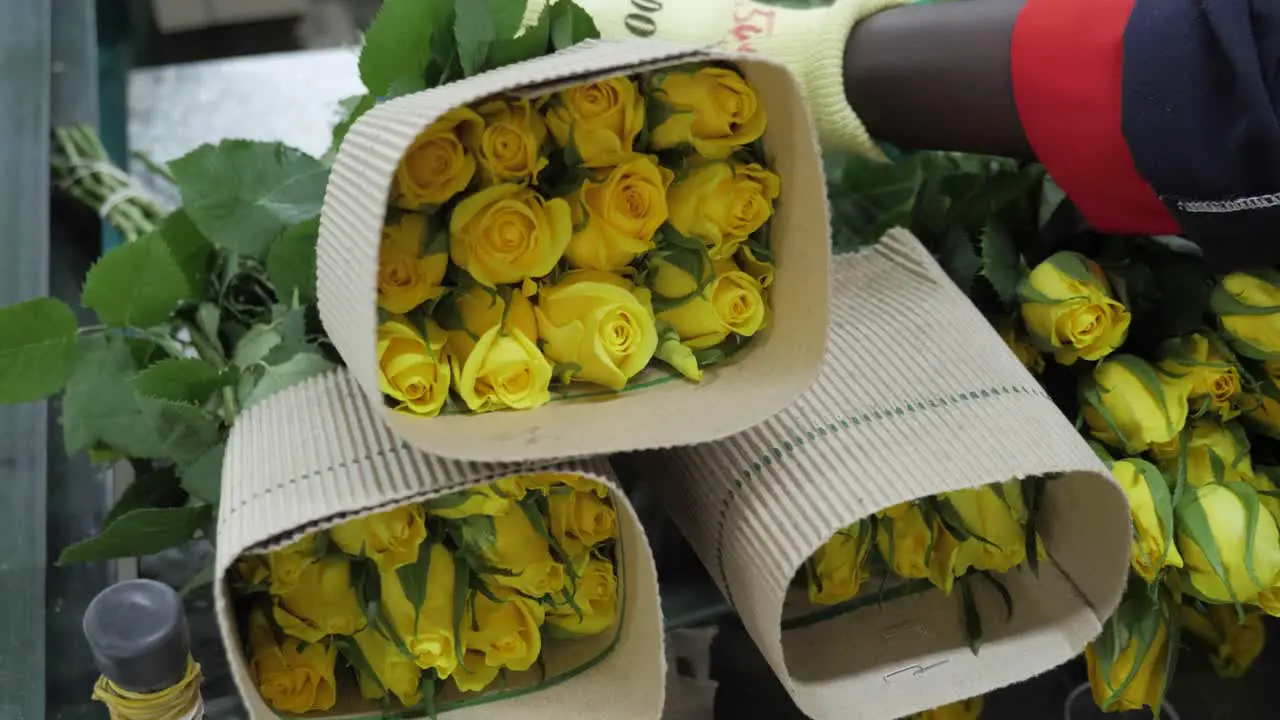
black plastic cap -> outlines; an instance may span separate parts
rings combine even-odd
[[[173,589],[156,581],[141,579],[122,582],[107,588],[90,603],[83,620],[83,629],[92,651],[95,663],[102,674],[122,689],[143,693],[156,692],[177,684],[185,677],[190,649],[189,634],[181,598]]]

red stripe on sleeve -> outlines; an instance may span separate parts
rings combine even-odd
[[[1012,39],[1011,58],[1013,87],[1018,115],[1034,152],[1093,227],[1103,232],[1131,234],[1178,234],[1178,223],[1137,171],[1121,129],[1123,34],[1136,0],[1028,0],[1016,21]]]

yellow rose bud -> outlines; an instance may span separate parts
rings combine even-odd
[[[1256,491],[1241,482],[1189,488],[1177,510],[1177,544],[1184,561],[1183,576],[1198,595],[1212,602],[1255,602],[1260,592],[1271,589],[1280,579],[1280,537],[1275,518],[1256,504]]]
[[[308,534],[286,547],[270,552],[266,556],[270,577],[270,591],[272,595],[281,596],[291,591],[297,584],[302,573],[316,560],[315,547],[316,534]]]
[[[686,378],[695,382],[700,382],[703,374],[692,349],[680,341],[678,336],[672,332],[660,339],[655,356],[678,372]]]
[[[656,351],[658,338],[648,289],[634,287],[620,276],[593,270],[579,270],[567,274],[558,284],[541,289],[535,313],[546,356],[555,363],[576,364],[580,368],[573,375],[574,379],[598,384],[614,390],[621,390],[628,381],[646,367]]]
[[[1173,511],[1172,500],[1167,482],[1157,469],[1145,461],[1134,459],[1116,461],[1111,468],[1111,473],[1128,497],[1134,530],[1131,545],[1131,566],[1136,573],[1149,583],[1156,583],[1164,568],[1181,568],[1184,564],[1173,539]]]
[[[353,639],[370,668],[376,675],[375,682],[366,687],[366,678],[360,675],[362,696],[371,699],[379,699],[384,697],[383,689],[392,693],[407,707],[415,705],[422,699],[420,691],[422,671],[413,660],[405,656],[392,641],[385,637],[376,629],[368,628],[354,635]]]
[[[535,663],[542,649],[541,627],[545,618],[545,610],[539,602],[524,597],[513,591],[498,589],[494,594],[500,601],[496,602],[482,593],[473,592],[469,597],[462,621],[462,642],[469,658],[479,652],[483,664],[496,668],[504,667],[517,671],[527,670]]]
[[[567,488],[550,492],[548,496],[549,514],[549,529],[559,545],[569,556],[578,556],[602,542],[617,537],[617,516],[611,506],[593,492],[580,492]]]
[[[447,400],[451,376],[449,363],[445,355],[445,332],[429,319],[425,325],[427,336],[423,336],[404,318],[394,318],[379,325],[376,347],[379,363],[379,382],[382,393],[399,402],[398,409],[429,417],[437,415]]]
[[[738,250],[737,257],[738,266],[745,272],[758,282],[762,289],[768,289],[773,283],[776,273],[776,267],[772,261],[758,258],[756,252],[749,245],[740,245]]]
[[[412,210],[444,204],[470,184],[476,171],[476,162],[471,150],[478,142],[484,127],[484,120],[472,110],[465,108],[456,108],[444,114],[418,136],[407,150],[396,171],[393,196],[395,205],[406,210]]]
[[[618,164],[633,153],[634,144],[645,123],[645,109],[643,96],[631,81],[623,76],[580,85],[560,92],[547,104],[546,123],[557,144],[563,148],[573,143],[572,155],[576,155],[585,167],[604,167]]]
[[[458,666],[453,673],[452,678],[458,690],[464,692],[479,692],[484,690],[495,681],[501,669],[500,667],[486,665],[484,653],[476,651],[467,651],[464,656],[464,663]]]
[[[1278,491],[1277,485],[1270,478],[1275,476],[1276,468],[1268,468],[1267,472],[1251,470],[1246,473],[1242,471],[1238,474],[1239,479],[1247,483],[1257,491],[1259,502],[1280,524],[1280,497],[1274,494]]]
[[[1176,478],[1181,450],[1182,434],[1187,436],[1186,463],[1186,480],[1196,486],[1225,479],[1225,475],[1239,476],[1252,474],[1253,470],[1248,439],[1240,426],[1234,422],[1224,424],[1211,417],[1202,417],[1190,421],[1186,429],[1176,437],[1166,442],[1152,444],[1150,454],[1170,479]]]
[[[1280,361],[1268,361],[1264,363],[1266,375],[1256,389],[1243,393],[1238,402],[1244,414],[1245,423],[1251,431],[1273,438],[1280,439]]]
[[[506,409],[532,409],[549,401],[553,367],[535,343],[518,330],[507,332],[495,326],[473,341],[465,332],[449,332],[450,359],[455,390],[471,411],[477,413]]]
[[[593,493],[602,498],[608,497],[609,491],[607,485],[579,474],[567,473],[544,472],[510,477],[498,482],[510,482],[528,490],[536,490],[546,493],[561,487],[567,487],[576,491]]]
[[[767,326],[768,307],[760,284],[748,274],[737,269],[731,261],[717,261],[709,271],[715,274],[702,293],[658,314],[658,319],[670,324],[689,347],[696,350],[720,345],[731,332],[747,338]],[[689,272],[665,260],[656,259],[650,262],[651,271],[650,282],[654,292],[664,300],[678,300],[696,292],[699,284]]]
[[[915,720],[979,720],[984,706],[984,696],[979,696],[925,711],[916,716]]]
[[[474,286],[456,298],[456,309],[464,331],[469,335],[477,339],[493,328],[497,327],[505,313],[506,321],[505,330],[510,332],[518,329],[527,339],[536,344],[539,338],[536,320],[532,302],[520,292],[512,293],[510,310],[505,309],[507,304],[501,296],[478,286]]]
[[[415,503],[368,516],[347,521],[331,529],[330,536],[334,543],[346,553],[355,556],[363,554],[374,560],[380,571],[388,572],[417,561],[420,547],[427,535],[423,507]]]
[[[1163,351],[1163,358],[1159,364],[1160,370],[1168,375],[1185,379],[1190,387],[1189,397],[1193,407],[1217,413],[1223,420],[1228,420],[1240,413],[1236,400],[1241,392],[1241,382],[1235,359],[1225,347],[1204,334],[1196,333],[1169,344]]]
[[[490,287],[541,277],[551,272],[562,257],[571,237],[573,228],[569,204],[561,198],[545,200],[532,189],[513,184],[502,184],[483,189],[465,198],[456,206],[450,219],[450,258],[480,284]]]
[[[330,635],[352,635],[366,625],[366,618],[351,586],[350,564],[345,558],[329,556],[316,561],[306,568],[291,591],[279,597],[273,611],[275,622],[289,635],[310,642],[317,642]]]
[[[612,168],[598,180],[588,180],[568,199],[575,230],[564,255],[573,267],[607,271],[615,271],[624,268],[642,254],[654,249],[654,235],[668,218],[667,189],[674,177],[671,171],[658,165],[649,156],[637,155]]]
[[[946,493],[941,496],[941,502],[949,503],[964,531],[976,535],[961,541],[955,561],[954,572],[958,577],[973,569],[1004,573],[1026,561],[1026,532],[1014,509],[993,487],[987,486]]]
[[[960,543],[936,520],[927,524],[919,507],[913,503],[905,503],[883,512],[876,539],[878,549],[894,573],[903,578],[910,579],[926,578],[949,596],[956,576],[955,567]]]
[[[568,603],[558,604],[549,611],[546,620],[547,624],[563,632],[579,636],[596,635],[614,626],[618,615],[618,590],[615,569],[609,561],[592,557],[580,572],[574,595],[574,603],[581,612],[581,616]]]
[[[780,192],[780,180],[777,175],[755,163],[711,162],[696,166],[672,186],[668,194],[672,226],[685,236],[700,239],[708,245],[710,257],[717,260],[731,257],[748,236],[760,229],[773,214],[773,204]]]
[[[540,598],[549,595],[558,595],[565,586],[566,575],[564,567],[552,557],[547,541],[530,522],[522,508],[516,508],[505,514],[492,517],[474,517],[460,521],[464,544],[478,551],[486,562],[503,573],[496,573],[489,579],[492,583],[517,590],[531,597]]]
[[[1110,643],[1096,641],[1087,646],[1085,656],[1092,693],[1095,703],[1106,712],[1114,712],[1159,706],[1164,696],[1166,673],[1169,655],[1169,644],[1168,618],[1161,617],[1151,641],[1143,653],[1139,636],[1134,633],[1128,634],[1128,641],[1107,665],[1105,653],[1111,650]]]
[[[527,99],[498,99],[481,104],[476,110],[486,123],[476,150],[483,180],[486,185],[505,183],[530,184],[537,182],[538,174],[548,165],[548,160],[541,152],[547,137],[547,130],[542,117]]]
[[[1000,324],[998,329],[1001,337],[1009,348],[1023,365],[1034,374],[1039,374],[1043,372],[1045,367],[1044,355],[1019,332],[1014,322],[1010,320],[1004,320]]]
[[[1036,266],[1018,288],[1021,305],[1021,315],[1030,334],[1042,348],[1053,351],[1058,362],[1072,365],[1077,359],[1098,360],[1111,353],[1125,340],[1130,321],[1129,310],[1114,298],[1105,275],[1096,263],[1076,253],[1063,251],[1058,253]]]
[[[443,294],[442,284],[448,264],[447,248],[441,247],[439,252],[426,253],[428,226],[424,216],[412,212],[400,217],[395,224],[384,227],[379,253],[378,306],[389,312],[399,314],[406,313],[428,301],[438,298]]]
[[[420,608],[416,607],[406,593],[398,574],[394,572],[381,573],[381,603],[390,620],[391,628],[402,640],[418,667],[424,670],[435,670],[440,678],[448,678],[457,665],[456,640],[453,632],[455,568],[453,555],[443,544],[433,543],[430,548],[425,597]]]
[[[1222,278],[1211,297],[1211,309],[1217,314],[1225,337],[1235,350],[1241,354],[1257,360],[1280,359],[1280,284],[1280,277],[1273,272],[1268,271],[1255,274],[1233,273]]]
[[[1262,650],[1265,643],[1265,630],[1260,615],[1255,612],[1247,612],[1243,619],[1239,618],[1234,607],[1227,605],[1210,605],[1202,611],[1191,605],[1180,605],[1178,612],[1179,621],[1182,628],[1208,646],[1211,662],[1221,677],[1232,678],[1242,677],[1249,669]]]
[[[485,485],[469,491],[449,494],[427,502],[427,515],[449,519],[460,519],[477,516],[491,516],[504,514],[513,510],[515,501],[519,499],[491,485]]]
[[[829,605],[839,604],[855,597],[867,575],[867,560],[874,538],[868,537],[868,525],[858,522],[840,530],[813,554],[808,564],[808,596],[811,603]]]
[[[336,646],[314,643],[299,651],[300,641],[286,637],[282,643],[278,643],[267,617],[261,610],[253,610],[248,619],[248,647],[250,673],[263,698],[277,711],[289,713],[304,713],[332,708],[336,701],[335,665],[337,658]]]
[[[655,101],[665,103],[671,112],[661,124],[652,129],[652,144],[655,149],[666,149],[690,144],[702,156],[712,159],[725,159],[738,147],[749,144],[762,137],[767,124],[766,111],[747,81],[737,71],[717,66],[705,66],[693,72],[677,70],[655,72],[650,79]]]
[[[1093,437],[1130,454],[1141,453],[1154,444],[1166,443],[1174,439],[1183,428],[1187,420],[1189,387],[1185,380],[1162,374],[1145,361],[1131,355],[1117,355],[1096,365],[1090,378],[1083,383],[1083,417]]]

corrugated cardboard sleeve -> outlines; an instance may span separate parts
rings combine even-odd
[[[826,333],[828,302],[825,284],[811,282],[829,273],[829,228],[824,179],[812,121],[794,76],[786,69],[759,57],[727,54],[656,41],[588,42],[557,54],[511,66],[381,104],[363,116],[349,132],[336,158],[323,207],[317,253],[318,301],[324,328],[367,396],[397,434],[412,445],[439,456],[478,461],[506,461],[578,456],[671,446],[721,438],[746,429],[786,406],[811,385],[821,365]],[[711,369],[700,384],[677,381],[628,391],[606,399],[557,400],[536,410],[421,418],[384,408],[379,387],[375,344],[378,249],[393,174],[403,154],[420,131],[449,109],[503,92],[536,95],[581,82],[699,60],[733,60],[742,68],[769,114],[764,144],[783,185],[772,227],[772,250],[778,271],[770,294],[774,319],[736,362]]]
[[[435,457],[403,445],[373,413],[357,384],[345,370],[336,370],[286,390],[246,411],[233,427],[224,462],[217,539],[215,595],[219,625],[237,687],[253,718],[274,718],[249,675],[226,575],[241,553],[259,552],[286,544],[303,533],[323,529],[350,518],[464,489],[522,472],[551,471],[580,474],[610,485],[620,529],[619,583],[625,609],[616,647],[599,663],[561,683],[513,698],[443,713],[448,718],[487,718],[496,715],[531,720],[598,719],[601,706],[617,710],[610,717],[642,719],[660,717],[664,698],[665,668],[656,569],[645,533],[606,459],[496,464],[465,463]],[[364,713],[331,712],[330,717],[368,715]]]
[[[639,466],[713,575],[799,707],[813,718],[885,720],[983,693],[1038,674],[1078,654],[1117,605],[1128,574],[1130,527],[1125,496],[1077,432],[974,307],[912,236],[894,230],[873,249],[834,260],[832,314],[827,358],[818,382],[789,408],[756,428],[719,442],[642,454]],[[1003,604],[985,582],[973,585],[983,620],[984,640],[978,656],[969,650],[958,599],[936,590],[854,610],[829,620],[784,632],[780,623],[789,583],[804,561],[840,528],[901,501],[1000,481],[1049,473],[1064,475],[1048,482],[1039,529],[1050,557],[1035,576],[1025,567],[1002,578],[1015,600],[1013,619],[1006,622]]]

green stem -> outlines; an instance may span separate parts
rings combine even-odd
[[[183,323],[190,336],[192,344],[201,358],[212,364],[221,372],[227,369],[228,363],[224,353],[216,340],[207,336],[202,330],[192,323]],[[222,404],[220,409],[223,421],[230,427],[239,413],[239,407],[234,389],[228,386],[224,386],[221,391]]]
[[[105,332],[108,326],[99,324],[100,325],[93,325],[81,327],[77,329],[77,334],[81,336],[96,333]]]

